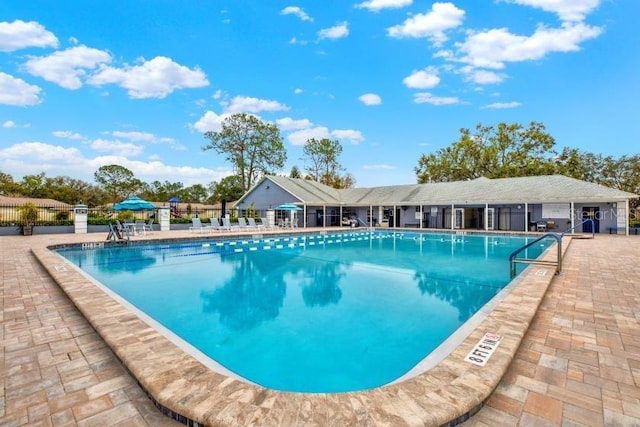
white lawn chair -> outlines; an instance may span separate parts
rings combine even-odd
[[[255,221],[255,219],[250,217],[250,218],[247,219],[249,228],[255,230],[262,229],[266,228],[264,224],[257,224]]]
[[[199,233],[208,232],[212,230],[210,226],[203,225],[199,217],[193,217],[192,220],[192,226],[189,227],[189,230],[193,232],[194,231],[198,231],[201,232]]]
[[[226,229],[230,231],[237,231],[239,230],[239,226],[231,224],[228,218],[224,217],[222,219],[222,226]]]

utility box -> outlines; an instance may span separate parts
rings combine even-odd
[[[87,234],[88,209],[88,205],[79,204],[74,207],[74,234]]]

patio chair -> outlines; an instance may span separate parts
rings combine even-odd
[[[261,217],[261,223],[265,229],[270,230],[274,229],[275,228],[274,225],[269,222],[268,218],[264,217]]]
[[[250,217],[250,218],[247,219],[249,228],[257,230],[258,229],[262,229],[266,228],[264,224],[257,224],[255,221],[255,219]]]
[[[249,227],[244,217],[239,217],[238,220],[238,228],[241,230],[248,230]]]
[[[541,232],[546,232],[547,230],[547,222],[541,220],[536,222],[536,231]]]
[[[144,223],[143,226],[143,230],[146,232],[153,233],[153,222],[154,222],[153,218],[150,218],[147,223]]]
[[[134,225],[135,233],[139,234],[146,235],[146,224],[144,220],[136,220]]]
[[[189,227],[189,230],[193,232],[194,231],[198,231],[202,233],[205,232],[211,231],[211,227],[209,226],[203,225],[199,217],[193,217],[192,220],[192,226]]]
[[[210,219],[210,226],[213,231],[221,231],[226,228],[222,226],[221,226],[217,218],[213,217],[211,218]]]
[[[224,228],[230,231],[235,231],[239,230],[240,227],[237,225],[232,225],[229,220],[228,218],[224,217],[222,219],[222,224]]]

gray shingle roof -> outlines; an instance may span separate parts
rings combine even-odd
[[[637,198],[638,195],[592,183],[579,180],[560,175],[492,179],[482,178],[466,181],[346,189],[338,190],[313,181],[277,176],[266,177],[306,204],[313,205],[349,205],[353,206],[386,205],[447,204],[453,203],[466,204],[501,203],[610,202]]]

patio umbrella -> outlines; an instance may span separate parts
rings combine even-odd
[[[145,210],[152,210],[156,208],[153,204],[136,196],[133,196],[127,199],[126,199],[119,203],[116,203],[112,208],[117,211],[126,210],[136,211]]]
[[[298,211],[303,209],[292,203],[284,203],[286,204],[282,204],[275,208],[278,210],[293,211]]]

